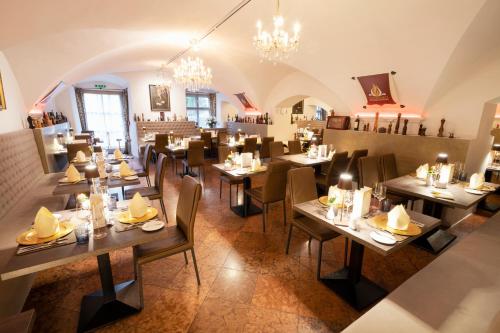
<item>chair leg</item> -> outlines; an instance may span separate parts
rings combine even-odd
[[[151,187],[151,183],[150,178],[149,176],[146,176],[146,180],[149,187]]]
[[[347,261],[348,253],[349,241],[347,237],[345,239],[345,244],[344,261],[344,267],[347,267]]]
[[[194,266],[197,279],[198,285],[201,285],[199,273],[197,265],[197,263],[195,255],[194,248],[191,248],[191,252]]]
[[[288,254],[289,252],[289,248],[291,240],[293,224],[290,224],[289,229],[287,242],[286,246],[286,250],[285,253]]]
[[[237,200],[236,204],[238,205],[239,190],[239,184],[236,184],[236,200],[237,198],[236,202]]]
[[[188,264],[188,260],[187,255],[185,250],[183,253],[184,254],[185,264],[187,265]]]
[[[222,180],[220,179],[219,194],[220,199],[221,199],[222,193]]]
[[[163,215],[165,219],[165,222],[168,223],[168,220],[165,207],[164,203],[163,198],[160,198],[160,203]]]
[[[125,199],[125,190],[123,186],[122,186],[121,190],[122,188],[122,197],[124,201]]]
[[[324,241],[320,241],[319,248],[318,258],[317,269],[317,280],[320,280],[321,270],[322,251],[323,242]]]
[[[262,215],[263,231],[264,232],[265,232],[266,222],[267,209],[268,205],[267,204],[263,204]]]
[[[287,201],[283,200],[283,206],[284,226],[286,227],[287,224],[286,219],[286,202]]]

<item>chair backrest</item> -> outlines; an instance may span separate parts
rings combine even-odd
[[[341,173],[344,173],[347,167],[348,161],[349,163],[348,156],[348,152],[348,151],[335,153],[331,161],[327,171],[326,180],[326,184],[328,187],[337,184],[339,178]]]
[[[399,175],[397,169],[396,161],[395,156],[394,154],[387,154],[381,156],[380,159],[381,168],[382,180],[385,181],[399,177]]]
[[[84,152],[86,156],[91,156],[92,154],[90,147],[88,143],[74,143],[72,144],[67,144],[67,150],[68,162],[71,162],[76,156],[77,152],[81,150],[83,152]]]
[[[243,153],[254,153],[257,149],[257,138],[253,137],[255,138],[245,138],[243,150]]]
[[[346,169],[346,172],[351,174],[352,175],[354,179],[358,179],[358,160],[360,157],[364,157],[368,155],[368,150],[366,149],[362,149],[364,150],[354,150],[352,154]]]
[[[212,142],[212,134],[209,132],[202,132],[201,135],[201,141],[205,142],[204,143],[204,146],[208,148],[211,148]]]
[[[102,146],[93,146],[93,150],[96,154],[97,153],[103,152]]]
[[[155,144],[154,149],[157,154],[162,153],[167,153],[167,151],[166,147],[169,143],[169,134],[155,134]]]
[[[161,153],[158,156],[156,166],[154,183],[156,188],[159,192],[162,197],[163,197],[163,186],[165,173],[166,171],[167,157],[165,154]]]
[[[358,168],[359,174],[358,183],[360,188],[364,186],[374,188],[374,185],[380,181],[381,181],[381,174],[379,166],[380,162],[379,163],[380,157],[378,156],[371,156],[367,157],[362,157],[358,159]]]
[[[176,221],[177,227],[181,229],[185,235],[190,245],[194,245],[194,225],[199,201],[201,197],[201,192],[202,188],[199,182],[191,176],[187,175],[183,177],[176,210]]]
[[[288,146],[289,154],[298,154],[302,153],[302,151],[301,144],[299,140],[291,140],[289,141],[288,142]]]
[[[218,149],[218,157],[219,163],[224,163],[224,162],[227,158],[228,155],[233,151],[233,152],[235,151],[234,147],[224,146],[219,146]]]
[[[189,144],[187,152],[187,161],[189,166],[196,166],[203,165],[204,161],[204,142],[202,141],[190,141]]]
[[[153,148],[149,143],[147,144],[146,144],[143,155],[142,164],[143,169],[147,175],[148,173],[149,175],[149,170],[150,162],[152,158],[152,152]]]
[[[284,149],[282,141],[275,141],[269,143],[270,149],[270,157],[273,158],[284,155]]]
[[[317,190],[315,180],[315,176],[314,169],[310,167],[302,167],[288,170],[288,181],[287,181],[292,208],[297,204],[319,198],[318,197]],[[293,217],[297,217],[303,215],[293,210],[292,211]]]
[[[219,130],[217,134],[217,146],[220,146],[221,144],[225,144],[227,143],[227,139],[228,133],[224,131]]]
[[[269,144],[274,141],[274,137],[264,137],[262,140],[262,142],[260,152],[260,158],[269,158],[270,156],[270,146]]]
[[[286,191],[287,173],[291,167],[291,163],[288,161],[275,161],[269,163],[267,171],[265,177],[265,181],[263,187],[262,193],[263,201],[267,203],[279,201],[284,199],[286,195]]]

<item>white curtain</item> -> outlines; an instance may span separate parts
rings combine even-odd
[[[123,107],[121,97],[119,93],[99,92],[84,92],[83,97],[87,124],[87,128],[94,131],[96,137],[100,138],[103,142],[102,144],[104,148],[114,148],[118,147],[117,139],[121,139],[120,145],[122,149],[125,145],[126,131],[125,123],[123,117]]]

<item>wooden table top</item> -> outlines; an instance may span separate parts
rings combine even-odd
[[[313,159],[306,156],[308,155],[305,154],[295,154],[291,155],[285,155],[276,157],[276,158],[284,160],[289,161],[294,165],[303,167],[320,165],[328,163],[332,161],[330,159],[322,158],[317,158]]]
[[[54,189],[52,195],[61,195],[72,194],[85,193],[90,191],[90,185],[86,180],[75,184],[57,184]],[[106,179],[100,179],[101,184],[113,188],[123,187],[127,186],[140,185],[141,183],[139,178],[134,180],[126,180],[121,178],[109,177]]]
[[[108,234],[104,239],[94,240],[91,236],[88,244],[71,244],[22,255],[16,255],[17,245],[11,245],[0,250],[0,257],[8,257],[5,266],[0,268],[0,279],[6,280],[33,273],[87,258],[107,253],[113,250],[120,249],[166,238],[174,227],[167,227],[155,232],[144,232],[139,228],[123,232],[116,232],[114,227],[108,227]],[[6,221],[4,222],[11,224],[9,232],[0,235],[2,239],[15,239],[17,235],[30,228],[35,216],[24,220]],[[63,219],[67,219],[77,212],[73,210],[57,212],[63,215]],[[14,244],[10,240],[9,244]]]
[[[410,242],[429,231],[437,227],[441,224],[441,220],[412,211],[407,211],[411,219],[420,223],[424,224],[421,235],[409,237],[393,245],[385,245],[377,242],[370,237],[370,232],[377,230],[366,223],[370,218],[367,219],[363,218],[358,219],[358,230],[356,231],[346,226],[339,225],[337,220],[333,221],[326,219],[327,209],[319,203],[317,199],[295,205],[294,210],[314,220],[325,224],[332,229],[337,232],[363,245],[380,254],[385,256],[399,249]],[[347,220],[342,222],[342,224],[347,224]]]
[[[482,200],[489,192],[479,195],[468,193],[464,190],[466,185],[464,183],[448,184],[446,189],[439,189],[434,187],[426,186],[425,181],[409,175],[407,175],[384,182],[387,187],[387,190],[393,193],[399,193],[442,204],[446,206],[467,209]],[[453,194],[453,200],[433,197],[432,191],[445,191]],[[488,183],[487,184],[498,188],[498,184]]]
[[[224,166],[224,164],[213,164],[212,167],[213,167],[222,173],[234,179],[240,179],[248,177],[256,176],[257,175],[261,175],[267,171],[267,167],[268,166],[264,165],[257,171],[250,171],[250,168],[243,168],[235,167],[229,170],[227,170]]]

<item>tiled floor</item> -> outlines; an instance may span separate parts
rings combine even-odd
[[[218,174],[207,164],[205,186],[198,212],[195,229],[195,243],[202,284],[198,288],[192,263],[186,266],[182,254],[144,265],[144,284],[145,306],[142,312],[100,330],[100,332],[339,332],[361,315],[315,279],[317,244],[314,240],[309,252],[306,236],[296,231],[293,236],[289,255],[284,254],[286,235],[280,204],[271,208],[268,227],[265,234],[261,230],[261,215],[241,219],[228,208],[228,186],[224,183],[222,199],[219,199]],[[90,259],[39,273],[25,307],[37,310],[36,332],[75,332],[81,296],[100,288],[96,260]],[[365,253],[363,273],[390,292],[434,259],[433,255],[410,245],[386,258],[368,250]],[[342,268],[344,239],[339,238],[324,244],[322,272],[328,272]],[[131,249],[111,253],[115,282],[132,278]],[[165,182],[166,204],[169,221],[174,221],[180,178],[173,175],[169,167]],[[471,232],[485,220],[475,214],[459,225],[455,231],[460,237]]]

